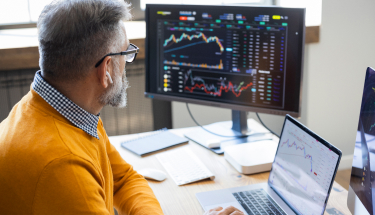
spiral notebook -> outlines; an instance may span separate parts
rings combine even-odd
[[[149,135],[145,136],[139,138],[126,141],[121,143],[121,146],[130,151],[140,156],[141,156],[157,151],[170,147],[188,142],[188,139],[176,135],[170,132],[166,128],[154,132]]]

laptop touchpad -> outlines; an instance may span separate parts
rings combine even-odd
[[[241,211],[245,214],[247,214],[239,203],[237,201],[235,202],[230,202],[214,205],[205,206],[204,209],[206,211],[207,211],[214,208],[219,207],[225,208],[229,206],[233,206],[240,210]]]

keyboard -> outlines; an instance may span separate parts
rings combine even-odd
[[[273,199],[262,189],[255,189],[257,190],[252,190],[248,191],[232,193],[236,199],[241,205],[249,215],[287,215]]]
[[[214,174],[206,167],[190,149],[183,147],[185,148],[175,149],[156,155],[157,158],[162,165],[175,182],[178,185],[182,185],[198,181],[209,178],[212,180],[215,178]]]

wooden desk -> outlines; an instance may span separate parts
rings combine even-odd
[[[149,180],[149,184],[160,203],[163,210],[166,215],[202,215],[204,211],[195,196],[196,193],[201,192],[248,185],[251,184],[267,182],[269,174],[269,172],[251,175],[246,175],[238,173],[224,158],[224,156],[220,156],[206,149],[194,142],[190,141],[189,143],[171,148],[163,151],[172,150],[178,147],[187,147],[196,153],[196,154],[216,176],[215,180],[211,181],[209,179],[178,187],[169,175],[165,181],[161,182],[157,182]],[[142,158],[126,150],[120,146],[120,142],[124,140],[133,138],[138,135],[126,135],[120,136],[110,137],[111,142],[116,148],[124,159],[133,166],[136,171],[145,168],[153,168],[165,171],[163,167],[159,162],[155,156],[156,153]],[[345,189],[335,182],[331,193],[325,214],[329,215],[334,214],[350,214],[346,202],[348,193]],[[174,133],[181,136],[191,128],[186,128],[182,129],[176,129],[170,130]]]

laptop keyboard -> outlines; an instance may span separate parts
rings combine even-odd
[[[263,189],[255,189],[257,190],[253,190],[241,192],[232,193],[236,199],[241,205],[249,215],[287,215],[274,201]]]

